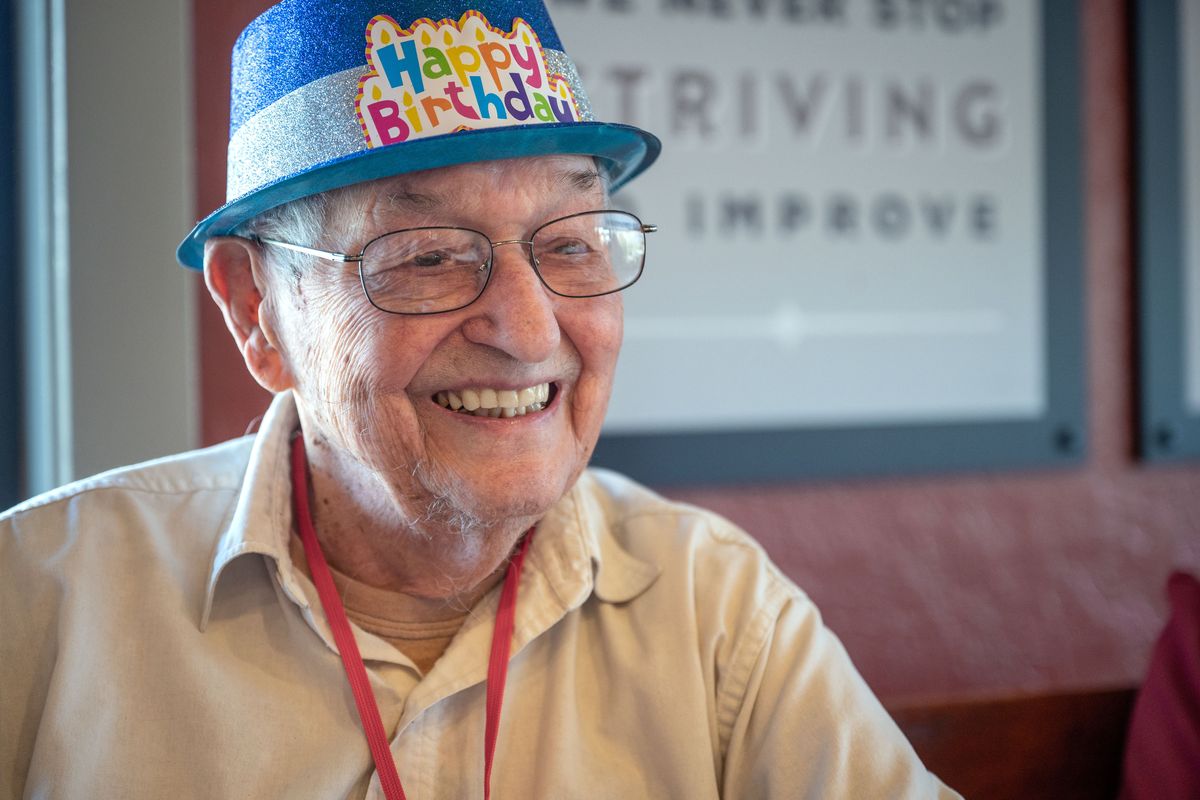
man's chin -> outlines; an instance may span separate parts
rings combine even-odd
[[[431,522],[444,521],[459,529],[465,525],[487,529],[517,524],[532,524],[546,514],[570,488],[567,477],[573,482],[575,476],[558,476],[555,480],[545,476],[503,474],[488,476],[449,476],[446,480],[428,481],[429,475],[422,476],[433,499],[425,516]]]
[[[500,523],[507,521],[535,522],[547,513],[565,492],[566,487],[555,487],[513,486],[511,487],[488,487],[485,491],[474,494],[470,501],[474,506],[473,515],[485,522]]]

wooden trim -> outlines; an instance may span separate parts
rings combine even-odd
[[[977,800],[1021,798],[1025,800],[1074,800],[1115,797],[1118,791],[1126,732],[1136,690],[1124,689],[978,700],[892,708],[891,713],[929,769],[965,797]]]

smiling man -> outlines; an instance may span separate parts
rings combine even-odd
[[[610,206],[609,192],[646,168],[659,152],[658,139],[632,127],[597,122],[541,3],[508,1],[429,7],[385,0],[286,0],[249,25],[235,48],[228,203],[199,223],[179,248],[180,261],[203,275],[252,376],[276,396],[257,435],[201,451],[107,473],[30,500],[0,517],[0,692],[0,795],[8,797],[194,797],[631,798],[958,797],[927,771],[863,682],[807,597],[778,572],[750,538],[716,515],[668,501],[616,474],[586,469],[605,415],[622,337],[622,295],[642,274],[650,225]]]
[[[600,432],[621,341],[622,311],[618,290],[638,279],[645,251],[644,226],[631,215],[607,210],[605,180],[592,159],[574,154],[450,166],[367,183],[326,194],[319,215],[339,223],[323,226],[317,246],[333,248],[314,259],[310,247],[281,240],[288,233],[277,216],[252,222],[244,237],[215,237],[206,244],[206,278],[255,379],[276,394],[292,391],[317,498],[314,519],[331,564],[371,585],[403,588],[408,594],[437,597],[464,594],[459,603],[465,609],[492,585],[517,540],[571,489],[585,467]],[[277,259],[290,251],[313,263],[292,270]],[[349,249],[362,261],[340,262]]]

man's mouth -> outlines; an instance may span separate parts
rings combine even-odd
[[[458,391],[440,391],[434,396],[433,400],[443,407],[460,413],[497,418],[511,418],[541,411],[548,405],[554,391],[551,383],[544,383],[518,390],[481,388],[475,388]]]

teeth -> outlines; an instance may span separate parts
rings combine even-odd
[[[519,390],[467,389],[458,392],[445,390],[437,392],[433,399],[441,406],[462,413],[470,413],[480,417],[501,418],[512,418],[543,410],[549,402],[550,384],[545,383]]]

